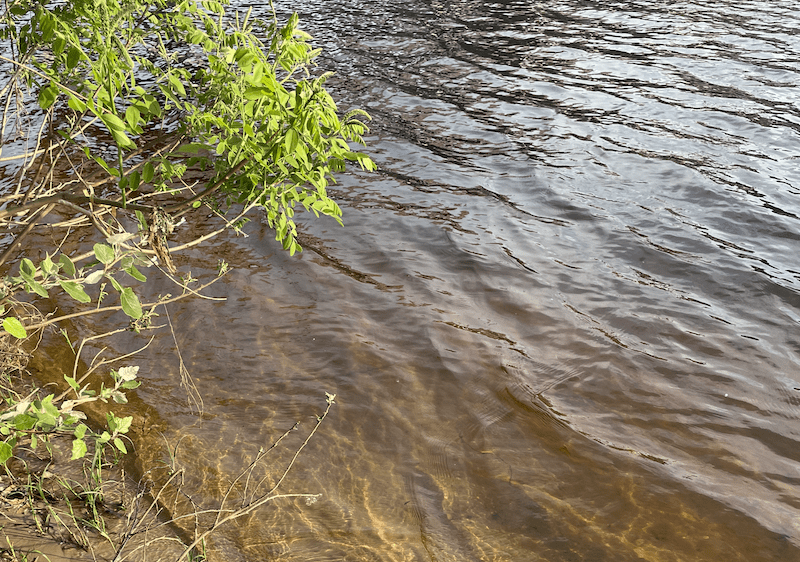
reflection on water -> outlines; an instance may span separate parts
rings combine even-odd
[[[224,283],[225,303],[195,301],[172,311],[184,357],[206,402],[205,418],[193,417],[176,387],[177,365],[168,336],[158,341],[152,358],[141,363],[152,379],[138,395],[162,417],[160,429],[172,441],[183,435],[183,461],[204,491],[194,499],[210,502],[260,446],[267,446],[297,420],[308,430],[324,405],[324,392],[337,393],[337,405],[285,483],[285,490],[324,493],[315,505],[279,501],[223,533],[216,543],[226,560],[654,560],[792,560],[800,556],[800,292],[799,240],[800,130],[799,12],[794,2],[525,1],[343,2],[281,2],[280,9],[297,9],[326,52],[322,64],[337,71],[333,86],[343,106],[365,106],[375,118],[370,144],[380,172],[342,177],[335,190],[345,212],[346,228],[315,220],[303,225],[304,255],[289,258],[256,220],[245,238],[222,240],[205,255],[209,271],[221,256],[237,268]],[[303,438],[299,432],[275,460],[276,475]]]

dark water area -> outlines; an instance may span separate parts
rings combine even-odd
[[[282,499],[224,531],[215,544],[226,560],[790,561],[800,559],[800,27],[797,2],[524,1],[494,2],[351,1],[279,2],[278,10],[296,10],[324,52],[319,65],[337,72],[330,83],[342,109],[362,106],[374,116],[368,145],[380,171],[345,174],[331,191],[344,209],[345,229],[330,221],[302,219],[302,256],[284,254],[258,219],[250,223],[247,238],[229,237],[194,255],[211,270],[220,257],[236,268],[213,293],[228,295],[226,302],[196,301],[171,309],[182,353],[206,404],[203,418],[193,416],[175,382],[178,367],[169,335],[158,339],[140,364],[149,379],[138,395],[160,415],[158,430],[173,442],[182,436],[183,463],[211,501],[256,451],[299,420],[307,431],[324,406],[324,392],[337,393],[337,404],[284,483],[284,490],[323,493],[314,505]],[[276,457],[276,475],[289,458]]]

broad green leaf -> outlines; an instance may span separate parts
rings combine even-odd
[[[37,419],[26,413],[17,415],[14,419],[14,426],[17,430],[22,431],[30,430],[35,426]]]
[[[45,429],[51,429],[57,425],[56,417],[51,414],[47,412],[41,412],[37,414],[38,420],[38,425]]]
[[[6,317],[3,321],[3,326],[4,330],[13,336],[19,339],[23,339],[27,337],[27,333],[24,327],[20,321],[15,317]]]
[[[45,110],[49,108],[53,105],[57,98],[59,93],[59,89],[56,86],[52,85],[42,89],[39,94],[39,104],[41,108]]]
[[[56,274],[58,272],[58,268],[51,259],[49,255],[46,255],[46,257],[41,263],[41,267],[44,274],[48,276]]]
[[[129,181],[128,185],[129,191],[133,192],[138,190],[140,183],[141,175],[139,171],[132,171],[128,177]]]
[[[88,428],[85,424],[81,423],[75,428],[74,433],[74,437],[77,439],[83,439],[87,432]]]
[[[27,258],[23,258],[20,263],[20,273],[23,278],[27,280],[34,277],[37,271],[32,261]]]
[[[103,113],[100,117],[110,130],[115,130],[124,131],[126,127],[124,122],[121,118],[116,115],[112,113]]]
[[[116,422],[116,428],[115,430],[117,433],[124,434],[128,432],[131,426],[133,420],[133,416],[128,416],[121,418],[114,418]]]
[[[76,273],[76,269],[74,264],[70,258],[65,254],[61,254],[59,257],[59,261],[65,274],[71,277],[74,277]]]
[[[13,449],[11,445],[7,442],[2,442],[0,445],[0,464],[4,464],[12,457],[13,453]]]
[[[72,377],[65,375],[64,378],[65,380],[76,393],[79,391],[79,385],[76,380]]]
[[[106,265],[107,265],[113,262],[115,258],[115,253],[112,247],[100,243],[94,244],[94,253],[98,261]]]
[[[106,274],[106,278],[110,281],[115,290],[116,290],[121,293],[123,289],[121,285],[112,275],[108,274]]]
[[[179,78],[173,74],[170,73],[168,76],[168,80],[170,84],[181,97],[186,97],[186,92],[183,84]]]
[[[285,146],[288,153],[291,154],[295,151],[299,141],[299,136],[296,130],[291,127],[287,132],[285,138]]]
[[[135,295],[130,287],[126,287],[121,292],[120,296],[123,312],[131,318],[134,319],[139,319],[142,315],[142,310],[141,305],[136,295]]]
[[[147,278],[132,264],[131,266],[125,269],[124,271],[137,280],[142,282],[146,282]]]
[[[55,418],[57,418],[60,414],[58,409],[52,402],[55,396],[51,394],[44,398],[40,403],[42,410]]]
[[[81,50],[77,47],[71,46],[69,50],[66,63],[67,63],[67,68],[71,70],[71,69],[75,67],[81,58]]]
[[[127,450],[121,438],[115,438],[113,441],[118,450],[122,452],[123,454],[127,454]]]
[[[82,101],[73,95],[68,94],[68,104],[69,108],[79,113],[83,113],[86,109],[86,104]]]
[[[54,54],[57,56],[63,52],[66,45],[66,39],[62,34],[58,34],[56,38],[53,43],[52,49]]]
[[[127,122],[129,129],[133,130],[136,128],[141,115],[139,109],[131,104],[126,110],[125,121]]]
[[[71,460],[74,460],[82,458],[85,456],[88,450],[86,443],[81,439],[74,439],[72,443],[72,451]]]
[[[46,289],[40,284],[33,280],[29,280],[31,281],[27,281],[29,292],[33,292],[46,299],[49,295]]]
[[[91,297],[86,293],[81,285],[74,281],[67,281],[59,280],[59,284],[63,290],[69,294],[73,298],[79,302],[84,303],[91,302]]]
[[[142,173],[142,180],[146,183],[150,183],[154,176],[154,166],[151,162],[147,162],[144,167]]]

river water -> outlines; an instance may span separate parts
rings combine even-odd
[[[193,274],[204,274],[225,258],[235,270],[209,293],[228,296],[225,302],[196,300],[170,309],[183,357],[206,404],[203,417],[193,415],[175,383],[179,367],[169,334],[159,337],[139,363],[148,381],[137,393],[153,414],[150,426],[173,444],[182,436],[178,458],[194,480],[198,504],[211,503],[253,454],[300,420],[301,425],[274,454],[273,474],[278,474],[325,406],[325,392],[336,393],[336,404],[283,483],[282,491],[322,493],[316,504],[281,499],[222,531],[213,544],[222,560],[523,561],[784,561],[800,559],[800,9],[795,1],[532,1],[316,0],[277,3],[279,11],[296,10],[324,52],[319,65],[337,73],[330,85],[342,109],[364,107],[373,117],[369,146],[380,171],[343,174],[332,191],[344,210],[345,228],[325,220],[301,219],[303,255],[288,257],[259,219],[249,224],[246,237],[220,239],[194,255]]]

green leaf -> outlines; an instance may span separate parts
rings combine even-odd
[[[27,281],[29,292],[33,292],[37,294],[42,297],[47,298],[49,295],[46,289],[42,285],[35,281],[31,280],[32,281]]]
[[[129,174],[128,178],[129,180],[128,184],[128,188],[130,192],[137,191],[140,184],[140,180],[141,176],[139,171],[134,171]]]
[[[103,113],[100,117],[110,130],[124,131],[126,127],[124,122],[121,118],[116,115],[112,113]]]
[[[154,174],[154,166],[151,162],[147,162],[144,167],[142,173],[142,179],[145,183],[149,183],[153,180]]]
[[[126,121],[130,130],[136,129],[138,122],[140,118],[141,114],[138,108],[132,105],[126,109],[125,121]]]
[[[104,274],[103,270],[100,269],[95,271],[90,274],[85,278],[84,283],[88,285],[92,285],[97,283],[103,278]]]
[[[179,152],[183,152],[195,154],[199,153],[201,150],[208,149],[208,145],[201,143],[188,143],[190,144],[185,144],[179,147],[178,150]]]
[[[58,272],[58,268],[51,259],[48,254],[45,259],[41,262],[41,266],[44,273],[48,276],[56,274]]]
[[[45,110],[49,108],[53,105],[57,98],[59,93],[59,89],[56,86],[52,85],[42,89],[39,94],[39,104],[41,108]]]
[[[72,451],[71,460],[74,460],[82,458],[85,456],[88,450],[86,443],[81,439],[74,439],[72,443]]]
[[[127,454],[127,450],[121,438],[115,438],[113,441],[114,445],[116,446],[118,450],[124,454]]]
[[[66,63],[69,70],[73,69],[77,64],[81,58],[81,50],[77,47],[71,46],[69,50]]]
[[[94,253],[98,261],[106,265],[107,265],[113,262],[115,258],[115,254],[113,248],[104,244],[99,243],[94,245]]]
[[[79,113],[83,113],[86,109],[86,104],[82,101],[73,95],[68,94],[68,104],[69,108]]]
[[[4,464],[12,457],[13,453],[13,449],[11,445],[7,442],[2,442],[0,445],[0,463]]]
[[[13,336],[19,339],[23,339],[27,337],[27,333],[24,327],[20,321],[15,317],[8,317],[3,320],[3,326],[4,330]]]
[[[183,84],[179,78],[173,74],[170,73],[168,76],[168,81],[181,97],[186,97],[186,92]]]
[[[54,54],[57,56],[63,52],[66,45],[66,40],[64,36],[59,33],[53,43],[52,49]]]
[[[137,280],[142,282],[146,282],[147,278],[132,264],[131,266],[125,269],[124,271]]]
[[[114,289],[121,293],[122,293],[123,289],[121,285],[112,275],[108,274],[107,273],[106,278],[109,279]]]
[[[49,395],[41,401],[41,406],[43,411],[56,418],[60,415],[60,412],[56,406],[52,402],[54,397],[53,395]]]
[[[287,131],[284,142],[287,152],[290,154],[294,152],[299,142],[299,136],[296,130],[291,128]]]
[[[73,298],[79,302],[83,303],[87,303],[91,302],[91,297],[86,293],[81,285],[74,281],[67,281],[59,280],[59,284],[63,290],[69,294]]]
[[[133,420],[133,416],[129,416],[121,418],[114,418],[116,422],[116,433],[124,434],[128,432],[131,426]]]
[[[59,261],[65,274],[71,277],[74,277],[76,273],[76,269],[74,264],[70,258],[65,254],[61,254],[59,257]]]
[[[120,296],[123,312],[131,318],[134,319],[139,319],[142,315],[142,310],[141,305],[136,295],[135,295],[130,287],[125,287]]]
[[[64,378],[66,382],[68,382],[69,386],[77,393],[79,390],[79,385],[75,379],[74,378],[64,374]]]
[[[32,279],[35,275],[37,271],[32,261],[27,258],[23,258],[20,263],[20,275],[26,280]]]
[[[37,419],[34,417],[26,413],[17,415],[14,419],[14,426],[17,430],[22,431],[26,431],[31,429],[35,426]]]
[[[74,431],[74,435],[76,439],[83,439],[87,432],[88,428],[85,424],[81,423],[76,427]]]

